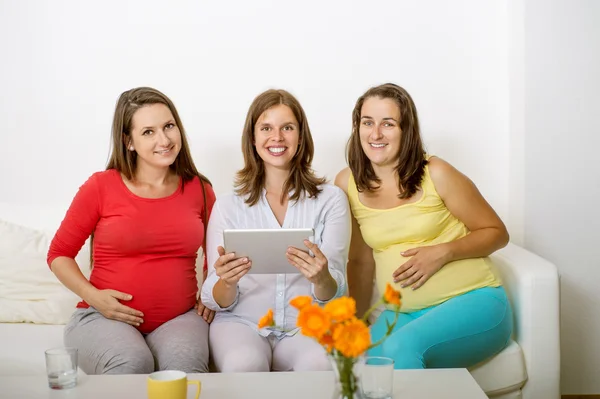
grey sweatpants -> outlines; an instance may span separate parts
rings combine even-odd
[[[66,326],[64,333],[64,345],[77,348],[79,355],[79,366],[86,374],[146,374],[158,370],[179,370],[188,373],[202,373],[208,371],[209,350],[208,345],[208,325],[193,309],[165,323],[149,334],[143,335],[134,327],[126,323],[105,318],[101,313],[91,307],[87,309],[77,309]]]

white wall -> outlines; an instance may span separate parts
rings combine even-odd
[[[525,246],[558,265],[561,275],[562,393],[567,394],[600,394],[598,374],[600,367],[600,292],[598,288],[600,280],[600,262],[598,254],[600,223],[600,168],[596,159],[600,145],[598,122],[600,111],[600,2],[593,0],[524,0],[525,52],[525,164],[524,216]]]
[[[67,205],[77,189],[92,172],[103,169],[107,159],[112,112],[119,93],[140,84],[154,86],[172,98],[178,108],[190,138],[193,154],[199,168],[213,180],[217,193],[229,191],[235,170],[241,166],[240,135],[246,111],[253,98],[266,88],[279,87],[292,91],[305,107],[316,144],[315,169],[332,179],[344,165],[344,146],[350,130],[350,117],[354,102],[369,86],[392,80],[408,89],[417,103],[427,147],[450,161],[473,179],[502,217],[508,218],[508,130],[507,17],[505,3],[472,0],[408,2],[386,1],[325,1],[285,2],[260,0],[249,2],[148,1],[130,2],[32,1],[0,0],[0,52],[3,56],[0,77],[0,119],[3,123],[0,163],[0,202]]]
[[[597,203],[600,192],[600,169],[593,160],[600,145],[596,117],[600,112],[600,2],[592,0],[422,1],[323,1],[285,2],[264,0],[223,2],[175,1],[107,1],[99,3],[59,0],[0,0],[0,139],[0,203],[66,207],[79,186],[92,172],[103,169],[107,160],[111,118],[118,94],[134,86],[151,85],[167,93],[177,105],[187,130],[198,167],[213,180],[217,193],[229,191],[235,170],[241,166],[240,133],[247,108],[254,97],[265,88],[282,87],[296,94],[306,109],[316,144],[315,169],[331,178],[344,166],[344,146],[349,133],[351,111],[356,98],[370,86],[391,80],[407,88],[416,101],[428,150],[447,159],[472,178],[508,225],[512,239],[556,263],[562,275],[562,393],[600,393],[600,383],[593,372],[600,368],[600,323],[598,318],[600,265],[594,250],[600,225]]]
[[[511,241],[518,245],[524,245],[524,211],[525,165],[525,41],[524,0],[508,0],[508,60],[509,94],[508,108],[509,112],[509,152],[510,156],[509,169],[509,205],[507,219],[512,223],[509,225]]]

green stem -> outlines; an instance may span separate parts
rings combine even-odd
[[[341,398],[346,399],[352,399],[357,390],[357,383],[356,378],[353,372],[353,367],[356,359],[346,357],[338,353],[334,353],[334,357],[338,370],[337,369],[341,392]]]
[[[389,325],[385,335],[379,340],[376,342],[371,344],[367,350],[371,349],[383,343],[392,332],[397,322],[399,315],[399,308],[396,308],[395,315],[395,317],[393,323]]]
[[[395,318],[392,324],[388,325],[388,329],[385,335],[381,339],[374,343],[369,346],[368,350],[373,348],[379,345],[384,342],[386,338],[390,335],[394,328],[397,322],[399,315],[400,311],[400,307],[396,305],[395,310]],[[378,307],[386,301],[382,298],[372,305],[363,316],[362,320],[366,323],[371,313]]]
[[[362,320],[366,323],[371,313],[380,305],[384,303],[384,302],[383,298],[381,298],[371,306],[365,313],[362,318]]]

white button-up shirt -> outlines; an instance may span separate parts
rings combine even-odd
[[[351,232],[351,224],[350,213],[346,195],[338,187],[328,184],[320,186],[323,191],[315,198],[304,197],[297,202],[289,201],[283,225],[280,226],[267,201],[265,189],[258,203],[251,207],[244,203],[244,198],[231,194],[218,197],[214,205],[209,222],[207,233],[208,276],[202,287],[201,296],[204,306],[217,311],[213,323],[230,321],[242,323],[255,328],[263,337],[272,334],[278,336],[295,334],[297,330],[296,322],[298,311],[289,305],[289,301],[298,295],[312,295],[315,300],[322,303],[314,296],[314,286],[301,274],[247,274],[240,279],[237,288],[237,297],[230,307],[223,308],[218,305],[213,296],[214,285],[219,280],[214,265],[219,256],[217,250],[217,246],[223,246],[223,229],[236,229],[314,228],[314,241],[328,260],[328,268],[338,287],[335,298],[346,294],[346,268]],[[275,325],[285,331],[265,328],[259,331],[256,324],[269,308],[273,309]]]

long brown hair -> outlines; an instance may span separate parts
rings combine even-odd
[[[140,87],[123,92],[117,102],[112,125],[112,151],[106,169],[115,169],[121,173],[129,180],[134,180],[137,160],[137,153],[127,149],[130,138],[133,117],[136,111],[145,106],[155,104],[162,104],[168,107],[173,116],[181,134],[181,149],[175,161],[170,167],[184,182],[188,182],[198,176],[202,182],[210,184],[209,180],[197,170],[192,158],[183,125],[174,104],[166,95],[155,89],[148,87]]]
[[[112,124],[112,139],[111,152],[106,170],[114,169],[121,173],[129,180],[135,180],[135,173],[137,161],[137,154],[133,151],[129,151],[127,147],[131,141],[130,137],[133,117],[136,111],[145,106],[156,104],[162,104],[168,107],[174,118],[181,135],[181,149],[175,161],[170,167],[183,181],[180,189],[184,190],[185,184],[191,181],[197,176],[200,180],[204,202],[204,236],[206,241],[207,215],[207,209],[205,183],[211,185],[210,180],[198,171],[192,159],[183,125],[173,102],[164,94],[154,88],[146,87],[138,87],[122,93],[117,101]],[[93,261],[93,232],[90,241],[92,249],[90,253],[90,266]]]
[[[293,159],[289,175],[284,185],[281,199],[282,203],[288,193],[293,190],[290,200],[296,201],[304,196],[315,197],[322,191],[318,186],[326,181],[324,178],[317,177],[311,167],[312,160],[314,155],[314,145],[305,112],[296,98],[286,90],[275,90],[271,89],[262,93],[255,98],[248,111],[243,130],[242,139],[242,150],[245,166],[237,172],[235,181],[236,195],[247,196],[245,202],[251,206],[255,205],[259,201],[265,182],[265,170],[263,161],[258,154],[254,145],[254,131],[257,121],[264,112],[273,107],[282,104],[290,108],[299,124],[299,146]]]
[[[359,192],[376,190],[381,182],[376,174],[370,161],[362,149],[359,132],[362,107],[366,99],[374,97],[394,100],[400,111],[400,127],[401,131],[400,146],[396,168],[398,179],[399,198],[404,199],[409,198],[416,193],[421,183],[424,173],[424,168],[427,163],[425,151],[422,143],[416,106],[408,92],[403,88],[392,83],[388,83],[368,89],[357,101],[352,114],[352,132],[347,145],[347,160]]]

